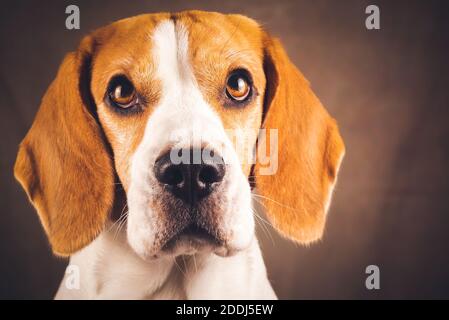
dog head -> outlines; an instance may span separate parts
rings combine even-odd
[[[90,243],[104,228],[113,205],[117,176],[125,191],[128,205],[127,238],[134,251],[144,259],[210,250],[224,257],[248,247],[254,235],[254,223],[251,184],[255,178],[257,193],[254,197],[263,203],[268,217],[280,233],[300,243],[308,243],[321,238],[333,188],[344,152],[344,146],[336,125],[310,89],[309,84],[291,62],[278,40],[271,37],[254,21],[243,16],[193,11],[174,14],[143,15],[122,20],[95,31],[83,39],[78,49],[65,57],[55,79],[47,91],[31,128],[20,146],[14,172],[37,211],[55,254],[70,255]]]

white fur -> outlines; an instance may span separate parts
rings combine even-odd
[[[180,24],[175,25],[172,21],[164,21],[157,26],[152,36],[153,46],[153,58],[157,65],[157,78],[162,81],[162,96],[160,102],[148,120],[143,139],[132,158],[130,186],[128,193],[129,214],[128,219],[128,239],[131,246],[143,259],[155,254],[154,243],[157,232],[164,232],[158,224],[158,217],[151,205],[152,198],[157,197],[158,183],[154,177],[153,168],[156,159],[166,150],[175,147],[180,148],[201,147],[205,142],[211,149],[224,150],[223,155],[227,168],[223,184],[227,184],[227,190],[222,196],[231,204],[224,215],[222,229],[229,237],[229,245],[234,250],[242,250],[249,246],[254,234],[254,220],[252,212],[250,187],[241,169],[238,157],[219,117],[205,101],[199,89],[189,63],[187,30]]]
[[[267,278],[264,264],[257,240],[253,238],[249,247],[232,257],[221,258],[213,254],[197,254],[188,258],[185,262],[181,259],[175,262],[174,258],[165,258],[148,261],[142,260],[127,244],[125,231],[118,230],[117,224],[107,226],[105,230],[97,239],[79,252],[71,256],[69,266],[79,268],[80,284],[79,288],[72,288],[70,284],[72,275],[67,273],[62,281],[55,298],[60,299],[275,299],[276,296]]]

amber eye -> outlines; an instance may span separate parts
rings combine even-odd
[[[229,76],[227,80],[226,89],[226,93],[228,97],[236,101],[241,102],[246,100],[250,94],[251,90],[251,86],[250,83],[249,78],[246,71],[242,70],[233,71]]]
[[[126,109],[134,106],[138,103],[137,94],[135,89],[131,82],[124,76],[116,76],[110,83],[108,91],[108,95],[110,100],[115,106]]]

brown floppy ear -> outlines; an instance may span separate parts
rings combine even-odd
[[[267,138],[270,129],[278,129],[277,155],[278,159],[277,172],[272,175],[262,175],[263,168],[258,161],[255,168],[257,189],[262,198],[268,217],[281,234],[300,243],[305,244],[315,241],[321,238],[325,226],[326,212],[328,207],[340,164],[344,154],[344,145],[339,133],[335,120],[331,118],[312,91],[307,81],[292,63],[278,40],[267,36],[264,45],[265,55],[264,65],[267,84],[266,84],[263,127],[267,130]],[[268,139],[259,141],[259,145],[264,144],[274,152],[275,146],[268,146]]]
[[[82,42],[77,52],[69,53],[64,59],[56,77],[46,92],[31,128],[20,145],[14,169],[15,176],[25,190],[30,200],[37,211],[55,254],[63,256],[69,255],[82,248],[93,240],[102,229],[113,202],[114,178],[111,160],[109,156],[102,136],[102,132],[89,110],[90,100],[89,81],[90,63],[93,40],[87,36]]]

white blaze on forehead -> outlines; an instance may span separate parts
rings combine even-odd
[[[193,80],[188,59],[188,34],[183,25],[179,24],[175,26],[174,21],[168,20],[159,24],[156,28],[152,36],[153,48],[153,57],[156,61],[158,65],[158,74],[163,76],[163,87],[166,89],[178,85],[180,81],[185,80],[195,81]]]
[[[188,30],[181,24],[168,20],[160,23],[155,29],[151,39],[153,44],[152,57],[157,67],[155,77],[162,82],[161,99],[148,121],[142,144],[147,145],[146,151],[155,156],[169,147],[183,148],[188,147],[200,147],[202,143],[206,143],[217,150],[223,150],[222,144],[230,144],[219,116],[214,111],[206,102],[198,86],[190,63],[189,52],[189,43]],[[230,162],[235,159],[224,159]]]

